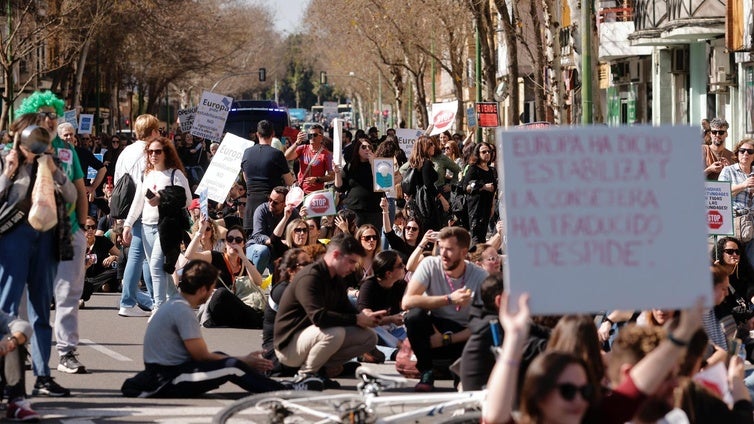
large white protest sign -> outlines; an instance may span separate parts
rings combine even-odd
[[[195,106],[190,108],[184,109],[179,109],[177,113],[181,131],[183,133],[190,132],[195,118],[198,107]]]
[[[209,199],[219,202],[224,202],[241,169],[241,163],[244,151],[255,143],[227,132],[209,166],[195,192],[199,194],[206,189]]]
[[[344,166],[344,159],[342,153],[342,136],[343,120],[338,118],[332,120],[333,134],[333,163],[339,166]]]
[[[450,102],[442,103],[434,103],[432,106],[430,122],[433,126],[431,133],[428,135],[436,135],[451,129],[455,121],[458,105],[458,100]]]
[[[727,181],[705,181],[705,189],[707,209],[707,218],[708,234],[713,235],[734,235],[733,216],[731,189],[731,183]]]
[[[229,97],[214,93],[204,91],[197,109],[190,132],[192,135],[214,141],[218,141],[221,139],[228,113],[230,109],[233,99]]]
[[[583,128],[506,132],[500,129],[497,133],[501,187],[502,208],[507,234],[506,282],[514,299],[523,291],[531,294],[531,307],[534,314],[588,313],[603,310],[679,309],[691,306],[699,296],[705,295],[709,305],[711,292],[704,197],[704,181],[699,166],[698,151],[688,147],[688,141],[698,136],[698,130],[688,127],[587,127]]]
[[[396,129],[396,136],[398,139],[399,147],[403,150],[407,157],[410,157],[415,142],[418,137],[424,133],[424,131],[417,129]]]

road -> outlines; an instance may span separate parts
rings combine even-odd
[[[199,399],[135,399],[123,397],[120,392],[122,381],[143,369],[142,354],[142,341],[147,322],[147,318],[125,318],[117,316],[119,293],[95,293],[84,309],[80,311],[80,330],[81,344],[78,350],[80,361],[88,368],[89,374],[70,375],[56,370],[58,357],[53,347],[50,365],[57,382],[72,391],[72,397],[65,398],[31,397],[31,401],[36,411],[43,415],[45,422],[75,424],[118,422],[138,423],[147,422],[170,423],[207,423],[220,408],[247,394],[236,386],[229,383]],[[220,329],[202,329],[210,349],[238,356],[261,348],[261,330]],[[355,390],[356,381],[352,378],[338,379],[342,386],[341,391]],[[397,375],[393,363],[374,366],[382,373]],[[31,393],[34,381],[31,371],[27,371],[27,393]],[[437,381],[437,387],[443,390],[451,390],[451,381]]]

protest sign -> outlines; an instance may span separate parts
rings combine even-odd
[[[81,114],[79,119],[78,130],[78,134],[92,134],[92,128],[94,120],[94,114]]]
[[[449,131],[455,122],[456,114],[458,106],[458,101],[456,101],[441,103],[434,103],[432,106],[430,122],[433,126],[430,136],[439,134],[447,130]]]
[[[397,128],[396,131],[396,136],[398,140],[399,145],[406,155],[406,157],[410,157],[415,142],[418,137],[423,134],[423,131],[419,129],[405,129]]]
[[[70,123],[76,130],[78,127],[77,111],[75,110],[69,110],[64,112],[63,118],[64,122]]]
[[[211,92],[204,91],[199,103],[190,132],[194,136],[207,139],[214,141],[218,141],[221,139],[228,113],[233,100],[232,98]]]
[[[705,181],[705,188],[707,211],[707,218],[708,234],[713,235],[734,235],[731,183],[727,181]]]
[[[208,190],[209,189],[205,188],[199,192],[200,215],[202,216],[209,217],[209,213],[208,212],[209,208],[208,203]]]
[[[98,170],[90,166],[88,166],[87,171],[87,175],[86,179],[93,180],[97,177]],[[104,154],[102,153],[94,153],[93,155],[95,158],[101,162],[103,161]]]
[[[190,132],[195,118],[198,107],[196,106],[191,108],[183,109],[179,109],[177,113],[178,115],[178,121],[180,125],[180,129],[182,133]]]
[[[336,214],[335,202],[332,191],[328,190],[319,190],[311,193],[304,198],[303,205],[307,210],[307,217],[311,218],[315,217],[332,215]]]
[[[344,161],[342,153],[342,134],[343,120],[338,118],[333,119],[333,160],[334,164],[342,167],[344,165]]]
[[[497,147],[500,153],[501,207],[507,234],[506,280],[513,298],[524,292],[530,292],[532,314],[588,313],[603,310],[681,309],[691,306],[699,296],[705,295],[709,306],[711,290],[704,201],[704,185],[697,151],[688,147],[688,141],[699,137],[696,128],[677,127],[586,127],[569,129],[510,131],[497,130]]]
[[[479,102],[475,104],[476,110],[476,114],[479,126],[480,127],[496,127],[500,126],[499,121],[498,104],[494,102]]]
[[[373,190],[376,192],[383,192],[392,190],[394,186],[394,158],[375,158],[372,163],[373,183]]]
[[[223,139],[216,153],[213,157],[195,192],[199,194],[206,189],[208,198],[217,202],[224,202],[240,171],[243,154],[245,150],[254,144],[252,141],[227,133]]]
[[[477,123],[476,120],[476,116],[475,112],[474,107],[467,107],[466,112],[467,124],[469,128],[474,127],[476,127]]]

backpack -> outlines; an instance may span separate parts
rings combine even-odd
[[[418,184],[418,180],[421,176],[421,171],[413,167],[409,167],[400,184],[402,192],[405,194],[412,196],[416,194],[416,188]]]
[[[111,211],[110,216],[115,219],[122,219],[127,217],[132,202],[136,193],[136,186],[130,174],[126,173],[118,181],[115,186],[111,197],[110,206]]]

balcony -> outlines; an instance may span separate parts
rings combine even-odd
[[[724,34],[726,4],[725,0],[636,0],[634,18],[635,32],[628,36],[633,45],[664,45],[676,43],[683,43],[696,42],[700,40],[716,38]]]
[[[599,60],[604,61],[609,61],[624,58],[651,54],[651,47],[632,46],[628,41],[629,34],[635,33],[633,1],[623,1],[619,2],[611,1],[602,1],[602,7],[598,11],[597,15],[598,23],[598,30],[600,39],[599,54]]]

